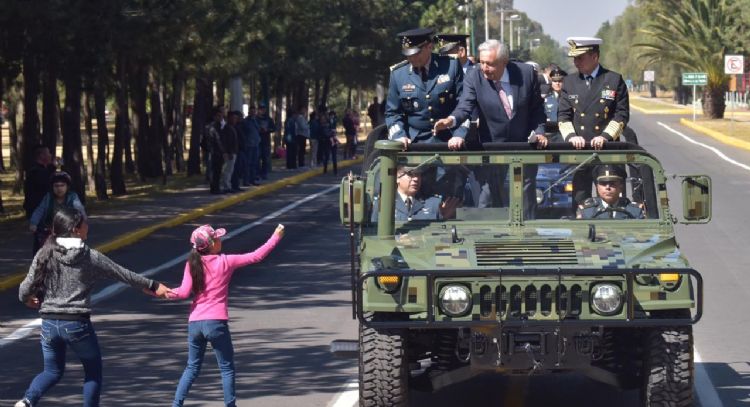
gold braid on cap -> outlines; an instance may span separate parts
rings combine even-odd
[[[565,122],[559,122],[559,126],[558,127],[561,134],[564,140],[567,141],[568,137],[575,136],[575,130],[572,122],[567,121]]]
[[[602,133],[604,133],[610,136],[612,141],[617,141],[622,133],[624,126],[624,124],[613,120],[609,122],[609,123]]]

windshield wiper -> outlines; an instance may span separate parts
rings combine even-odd
[[[562,182],[563,180],[583,166],[586,165],[598,157],[598,153],[593,153],[592,155],[575,167],[566,171],[554,182],[544,191],[545,195],[554,187]]]

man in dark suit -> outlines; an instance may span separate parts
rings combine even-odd
[[[438,131],[464,121],[477,107],[479,111],[479,134],[481,142],[525,142],[536,143],[538,148],[546,148],[548,141],[544,134],[544,127],[546,120],[543,102],[540,94],[537,74],[531,65],[509,61],[508,47],[496,40],[488,40],[479,46],[479,67],[468,71],[464,83],[464,90],[458,105],[449,117],[436,122],[434,129]],[[524,211],[526,219],[535,219],[537,166],[527,166],[524,170]],[[489,184],[493,202],[498,200],[498,176],[501,180],[508,174],[476,174],[481,184]],[[451,149],[461,149],[462,143],[448,144]]]
[[[479,130],[481,142],[536,142],[541,149],[547,146],[547,140],[544,134],[544,125],[546,118],[542,99],[540,95],[537,76],[531,65],[509,61],[508,47],[496,40],[489,40],[479,46],[479,69],[469,70],[464,81],[463,93],[458,105],[448,117],[435,122],[434,130],[439,131],[465,121],[478,106],[480,123]]]
[[[407,59],[391,67],[388,94],[386,100],[385,119],[389,139],[400,141],[406,146],[413,142],[442,142],[458,139],[463,140],[468,129],[468,123],[435,133],[431,130],[436,119],[444,117],[453,110],[462,92],[463,72],[456,59],[432,53],[433,45],[433,29],[412,29],[398,34],[402,44],[402,53]]]
[[[559,102],[558,115],[559,130],[564,140],[579,149],[589,146],[594,149],[601,149],[607,141],[618,141],[629,119],[629,103],[628,90],[622,77],[619,73],[605,69],[599,63],[599,46],[603,40],[593,37],[572,37],[567,39],[570,47],[568,55],[574,58],[574,63],[579,73],[565,77]],[[573,179],[574,191],[573,205],[577,206],[590,197],[593,180],[592,167],[585,167],[576,172]]]

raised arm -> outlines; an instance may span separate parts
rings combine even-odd
[[[260,247],[254,251],[249,253],[234,255],[229,255],[225,256],[228,266],[233,270],[237,268],[262,261],[275,247],[284,235],[284,229],[283,225],[278,225],[271,237]]]

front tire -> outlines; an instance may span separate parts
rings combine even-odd
[[[359,403],[360,407],[408,407],[408,379],[409,375],[407,355],[407,344],[405,331],[396,329],[380,329],[368,328],[360,324],[359,331]],[[382,319],[373,317],[374,320]]]
[[[642,405],[650,407],[655,406],[684,407],[693,406],[693,391],[694,371],[692,326],[680,326],[678,327],[657,327],[649,330],[645,336],[645,346],[644,379],[642,391]]]

